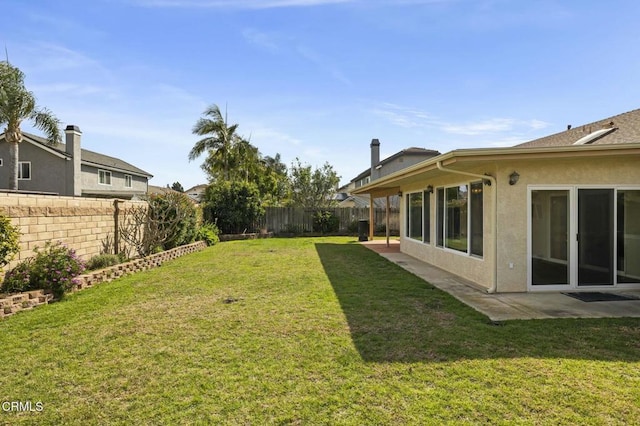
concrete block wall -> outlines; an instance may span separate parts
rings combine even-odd
[[[35,247],[43,247],[47,241],[59,241],[74,249],[79,256],[86,260],[102,252],[104,243],[109,236],[113,242],[115,226],[115,207],[113,199],[107,199],[30,194],[0,192],[0,213],[10,218],[11,222],[19,227],[21,233],[20,240],[20,251],[13,261],[0,272],[0,280],[5,271],[14,266],[20,261],[33,256]],[[127,210],[135,206],[146,205],[145,201],[127,201],[119,200],[118,205],[121,215]]]
[[[71,291],[75,292],[88,288],[103,282],[108,282],[120,277],[160,266],[166,261],[175,259],[181,256],[202,250],[206,247],[206,243],[200,241],[191,244],[179,247],[159,253],[95,271],[91,271],[86,274],[80,276],[76,278],[77,283]],[[29,291],[29,292],[13,294],[0,294],[0,319],[24,310],[28,310],[41,305],[49,303],[53,298],[53,294],[40,290]]]

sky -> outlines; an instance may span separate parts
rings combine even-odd
[[[34,93],[39,106],[51,109],[64,125],[80,126],[84,148],[122,159],[154,175],[149,184],[160,186],[180,182],[185,189],[207,181],[200,167],[204,157],[189,163],[188,153],[198,139],[191,130],[208,105],[218,104],[229,121],[265,155],[279,154],[288,166],[296,158],[317,168],[328,161],[346,183],[369,167],[371,138],[380,139],[382,159],[407,147],[421,147],[445,153],[455,149],[510,146],[631,110],[640,108],[640,3],[636,0],[83,0],[0,0],[0,40],[11,63],[26,73],[26,87]]]

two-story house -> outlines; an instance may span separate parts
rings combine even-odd
[[[371,162],[369,167],[354,178],[346,185],[339,190],[340,197],[339,201],[339,205],[343,207],[368,207],[370,203],[370,197],[365,195],[356,195],[351,193],[351,191],[375,180],[416,164],[427,159],[440,155],[438,151],[414,147],[404,149],[380,161],[380,141],[377,139],[372,139],[370,146]],[[393,195],[390,199],[390,206],[394,208],[399,207],[399,198]],[[374,199],[375,207],[384,208],[385,204],[385,198]]]
[[[76,126],[70,125],[65,128],[65,144],[49,145],[46,139],[25,132],[19,148],[19,169],[18,178],[19,190],[50,193],[68,196],[113,197],[129,199],[146,195],[148,187],[148,181],[153,175],[120,159],[101,154],[81,148],[81,130]],[[9,187],[10,172],[6,166],[9,154],[9,147],[1,134],[0,139],[0,189]]]

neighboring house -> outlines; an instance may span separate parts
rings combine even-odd
[[[381,197],[402,192],[401,215],[401,251],[441,268],[456,273],[490,292],[587,291],[640,289],[640,109],[538,139],[515,147],[455,150],[432,158],[354,189],[354,193]]]
[[[19,147],[19,190],[24,191],[45,192],[68,196],[113,197],[129,199],[147,194],[148,181],[153,175],[122,160],[87,150],[81,148],[81,130],[76,126],[68,126],[65,130],[65,144],[48,145],[46,139],[27,133],[23,133],[23,140]],[[9,188],[9,171],[7,166],[9,151],[3,133],[0,137],[0,188]]]
[[[193,200],[198,203],[202,202],[206,189],[209,186],[206,184],[201,184],[193,187],[185,191],[186,194]]]
[[[179,191],[176,191],[168,187],[163,187],[151,185],[148,185],[147,194],[148,195],[163,195],[171,193],[179,193]]]
[[[369,207],[370,203],[370,197],[361,195],[353,195],[352,191],[375,180],[403,169],[440,154],[438,151],[413,147],[402,150],[380,161],[380,143],[378,139],[372,139],[370,146],[370,154],[371,158],[370,167],[351,180],[348,184],[339,189],[339,207]],[[390,207],[395,208],[399,208],[399,197],[395,195],[389,197]],[[385,208],[386,204],[386,199],[374,199],[374,207]]]

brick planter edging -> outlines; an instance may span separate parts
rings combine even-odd
[[[199,241],[148,256],[87,273],[76,277],[76,283],[70,292],[76,292],[81,290],[103,282],[109,282],[120,277],[160,266],[166,261],[175,259],[184,255],[193,253],[202,250],[207,247],[205,241]],[[30,309],[40,305],[49,303],[53,298],[52,294],[43,290],[36,290],[27,292],[8,295],[0,299],[0,318],[11,315],[22,310]]]

